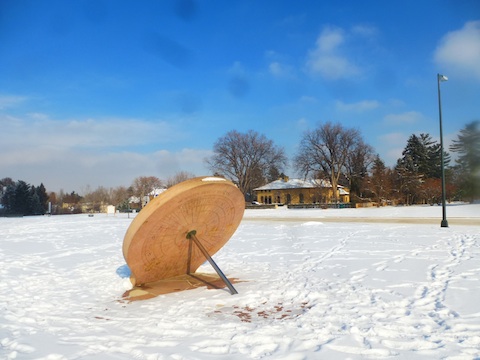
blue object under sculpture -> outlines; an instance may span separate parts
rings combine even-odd
[[[116,273],[122,278],[127,278],[131,276],[131,271],[127,264],[125,264],[117,268]]]

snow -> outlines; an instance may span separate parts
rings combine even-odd
[[[271,190],[290,189],[309,188],[328,187],[332,187],[331,183],[327,180],[321,179],[306,179],[308,180],[300,179],[289,179],[287,180],[283,179],[279,179],[258,188],[254,189],[255,191],[264,190]],[[343,186],[338,185],[339,188],[343,188]]]
[[[423,206],[324,210],[248,209],[235,235],[213,258],[228,277],[240,279],[235,285],[239,295],[230,295],[228,289],[210,290],[203,288],[164,295],[149,300],[129,302],[122,300],[122,294],[131,287],[125,275],[125,262],[121,253],[123,237],[132,219],[123,214],[112,217],[105,214],[52,216],[15,218],[0,218],[0,359],[68,359],[326,359],[477,359],[480,354],[480,204],[472,205],[451,205],[447,207],[448,228],[440,228],[441,206]],[[214,273],[206,262],[199,271]]]

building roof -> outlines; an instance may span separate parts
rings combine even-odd
[[[156,197],[168,189],[164,188],[155,188],[155,189],[151,191],[148,195],[151,196]]]
[[[266,190],[283,190],[288,189],[309,188],[313,188],[317,186],[312,180],[292,179],[284,180],[286,179],[279,179],[258,188],[254,189],[255,191]]]
[[[260,187],[254,189],[254,191],[267,190],[280,190],[291,189],[312,188],[321,187],[328,188],[332,187],[331,183],[327,180],[321,179],[309,179],[305,180],[301,179],[279,179]],[[337,185],[342,194],[349,194],[343,188],[343,186]]]

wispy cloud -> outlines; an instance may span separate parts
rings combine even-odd
[[[248,73],[242,63],[238,61],[235,61],[228,71],[230,77],[228,85],[228,90],[232,96],[237,98],[241,98],[247,95],[250,90],[250,81],[248,75]]]
[[[27,148],[43,146],[53,147],[61,149],[76,148],[101,148],[130,146],[140,143],[144,144],[153,143],[164,143],[174,141],[182,137],[181,131],[165,121],[149,121],[137,119],[112,118],[96,119],[51,120],[48,116],[35,113],[26,118],[22,118],[0,115],[0,122],[2,129],[0,136],[0,149],[5,150],[9,148]]]
[[[296,68],[288,63],[288,57],[287,57],[272,50],[265,51],[265,57],[268,64],[268,70],[269,74],[273,76],[273,77],[287,79],[292,79],[296,78]]]
[[[0,110],[6,110],[4,109],[15,107],[25,102],[28,98],[24,96],[10,95],[0,95]]]
[[[480,20],[467,22],[460,30],[456,30],[448,33],[442,38],[434,53],[434,58],[437,64],[449,72],[453,71],[464,76],[473,77],[480,81]]]
[[[383,142],[395,145],[403,145],[406,143],[407,137],[404,133],[398,132],[394,132],[392,133],[387,133],[379,136],[379,139]]]
[[[295,77],[294,73],[294,69],[293,67],[278,61],[274,61],[269,64],[269,73],[273,75],[274,77],[283,78],[293,78]]]
[[[423,119],[423,115],[420,113],[416,111],[408,111],[410,112],[406,112],[398,114],[389,114],[384,117],[384,123],[388,125],[393,125],[412,124],[416,123]]]
[[[129,186],[134,178],[141,175],[152,175],[165,178],[183,170],[200,175],[205,173],[203,159],[210,154],[209,150],[181,149],[177,151],[166,151],[160,149],[172,146],[171,143],[179,143],[186,137],[179,128],[165,121],[149,121],[137,119],[107,118],[109,119],[53,120],[43,114],[32,114],[31,118],[22,118],[0,115],[0,154],[0,166],[3,175],[38,185],[43,182],[49,191],[56,191],[62,188],[78,191],[85,185],[97,186],[109,184]],[[144,149],[136,151],[141,146],[157,150],[148,151]]]
[[[306,130],[308,127],[309,123],[307,119],[302,117],[303,118],[300,118],[294,123],[297,128],[301,130]]]
[[[378,29],[374,26],[365,24],[360,24],[362,25],[354,25],[351,30],[353,34],[355,34],[369,39],[373,39],[377,37],[378,33]]]
[[[380,103],[378,101],[374,100],[364,100],[359,102],[351,103],[345,103],[341,101],[336,101],[335,107],[336,105],[337,110],[344,112],[351,112],[360,113],[373,110],[379,107],[380,107]]]
[[[353,63],[344,53],[342,47],[346,40],[346,34],[343,29],[334,27],[325,27],[317,39],[315,46],[308,54],[306,65],[307,71],[313,74],[322,76],[323,78],[331,80],[336,80],[360,74],[360,70],[358,66]]]
[[[304,103],[313,104],[317,104],[319,101],[317,97],[306,95],[304,95],[299,98],[300,102]]]
[[[408,137],[405,133],[397,132],[382,134],[378,137],[382,151],[382,155],[383,159],[388,166],[394,166],[397,161],[402,155],[403,149],[406,144]]]

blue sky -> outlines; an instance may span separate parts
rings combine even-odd
[[[437,141],[439,136],[436,73],[446,74],[450,81],[441,84],[445,143],[449,143],[466,124],[480,117],[480,2],[476,0],[328,1],[221,1],[206,0],[124,1],[103,0],[71,1],[0,0],[0,178],[10,177],[37,185],[43,182],[49,191],[85,191],[86,187],[130,185],[136,176],[157,176],[163,180],[179,171],[188,171],[199,176],[209,174],[202,159],[211,155],[214,142],[231,130],[246,131],[252,129],[269,137],[292,159],[304,131],[327,121],[358,129],[389,167],[394,165],[411,134],[429,133]],[[290,169],[286,169],[291,177],[297,175]]]

